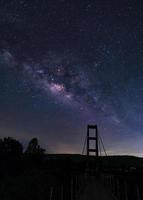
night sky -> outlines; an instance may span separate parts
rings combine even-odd
[[[98,124],[100,134],[102,137],[108,154],[129,154],[143,156],[143,3],[127,0],[121,1],[109,0],[107,1],[95,0],[0,0],[0,137],[10,136],[20,140],[25,146],[31,138],[36,137],[39,139],[41,145],[50,153],[81,153],[88,123],[94,124]]]

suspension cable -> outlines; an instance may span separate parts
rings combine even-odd
[[[103,149],[103,150],[105,154],[106,157],[107,155],[107,153],[102,139],[100,135],[99,134],[99,139],[101,142]]]
[[[101,157],[102,154],[101,147],[100,138],[99,140],[99,154]]]
[[[86,135],[84,142],[82,151],[82,155],[84,155],[85,148],[86,146],[87,137]]]

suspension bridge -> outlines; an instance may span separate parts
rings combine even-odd
[[[65,169],[63,179],[59,178],[60,182],[56,185],[51,186],[49,192],[50,200],[143,200],[143,181],[141,173],[137,174],[117,168],[118,170],[108,169],[108,167],[102,166],[102,161],[106,159],[110,162],[110,158],[107,154],[102,138],[98,132],[98,128],[97,125],[87,125],[87,131],[83,146],[82,153],[85,162],[81,162],[77,168],[71,169],[72,165],[68,165],[69,169]],[[104,152],[104,157],[103,155]]]
[[[102,148],[105,155],[106,157],[107,155],[103,141],[101,137],[98,132],[98,128],[97,125],[88,125],[87,128],[87,132],[83,146],[82,152],[82,156],[86,154],[88,158],[91,154],[94,155],[96,158],[96,162],[97,162],[94,170],[96,170],[96,175],[94,175],[88,176],[86,185],[83,192],[82,192],[80,196],[80,200],[115,200],[115,196],[114,198],[112,194],[99,180],[98,175],[99,171],[98,166],[99,168],[98,161],[98,157],[101,156],[102,156]],[[87,170],[90,175],[90,168],[88,165],[88,159],[87,162]]]

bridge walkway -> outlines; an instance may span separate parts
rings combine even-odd
[[[97,180],[96,180],[95,176],[93,177],[91,176],[88,180],[88,182],[86,188],[82,192],[80,197],[79,200],[118,200],[116,199],[115,199],[109,191]]]

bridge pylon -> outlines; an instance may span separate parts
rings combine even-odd
[[[97,125],[88,125],[87,128],[87,156],[91,155],[89,154],[91,153],[95,153],[96,158],[97,157],[99,156],[98,145],[98,130]]]

